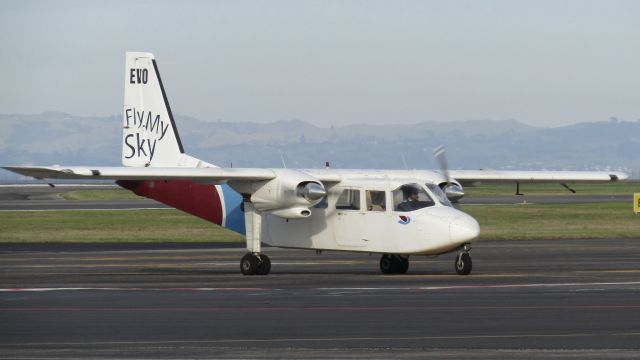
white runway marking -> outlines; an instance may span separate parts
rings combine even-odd
[[[131,288],[117,287],[54,287],[50,288],[0,288],[0,292],[43,292],[66,291],[257,291],[274,290],[276,289],[254,288],[187,288],[145,288],[135,287]]]
[[[541,283],[519,284],[503,284],[481,285],[462,285],[440,286],[412,287],[393,287],[379,288],[375,287],[331,288],[319,288],[319,290],[343,291],[350,290],[372,291],[379,290],[450,290],[473,289],[491,289],[514,288],[533,288],[556,287],[596,286],[608,286],[631,285],[640,285],[640,281],[634,282],[586,282],[582,283],[578,282],[566,283]]]
[[[259,343],[282,342],[351,342],[370,341],[393,340],[462,340],[483,339],[503,339],[550,338],[558,337],[562,338],[579,337],[600,337],[604,336],[619,337],[639,337],[640,333],[634,332],[608,332],[606,333],[534,333],[512,334],[488,334],[440,336],[380,336],[358,337],[326,337],[274,338],[260,339],[256,338],[238,339],[234,338],[226,339],[182,340],[140,341],[99,341],[77,342],[36,342],[14,343],[4,343],[3,346],[66,346],[91,345],[95,346],[114,345],[137,345],[152,346],[156,345],[165,346],[168,344],[180,344],[184,345],[195,344],[240,343]],[[586,351],[595,351],[591,349]]]
[[[541,283],[519,284],[472,285],[431,286],[417,287],[347,287],[325,288],[311,288],[311,290],[330,291],[334,293],[340,292],[357,291],[431,291],[454,290],[483,289],[535,288],[562,287],[583,287],[594,286],[598,287],[607,286],[621,286],[640,285],[640,281],[635,281],[631,282],[583,282],[561,283]],[[47,288],[0,288],[0,292],[41,292],[64,291],[281,291],[287,289],[273,288],[226,288],[204,287],[165,288],[121,287],[51,287]]]

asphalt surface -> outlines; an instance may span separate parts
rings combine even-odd
[[[408,275],[381,275],[378,269],[378,255],[335,253],[316,254],[310,251],[264,248],[272,260],[272,273],[267,276],[241,276],[238,262],[244,251],[241,244],[203,244],[182,248],[175,244],[94,245],[90,246],[34,244],[29,248],[0,244],[0,358],[35,357],[83,358],[94,357],[181,358],[215,357],[292,358],[310,357],[325,358],[367,357],[372,358],[514,358],[638,358],[640,334],[640,239],[606,239],[602,240],[532,241],[500,241],[476,243],[472,252],[475,268],[470,276],[457,276],[453,269],[454,253],[437,257],[412,257]]]
[[[238,262],[244,252],[242,244],[0,244],[0,358],[355,358],[472,358],[487,359],[522,357],[532,359],[556,357],[576,359],[638,358],[640,337],[640,239],[477,242],[472,252],[475,268],[470,276],[456,276],[453,269],[454,253],[437,257],[412,257],[408,275],[383,275],[378,272],[378,255],[339,253],[316,254],[308,251],[264,248],[272,260],[272,273],[267,276],[241,276]],[[0,187],[0,210],[97,209],[165,208],[153,200],[66,201],[59,194],[77,187],[39,187]],[[632,201],[630,196],[568,195],[562,196],[513,196],[464,198],[462,204],[561,203]]]

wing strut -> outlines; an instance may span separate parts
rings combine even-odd
[[[565,188],[569,190],[570,192],[575,193],[576,193],[576,190],[575,190],[570,187],[565,183],[560,183],[560,185],[561,185]]]

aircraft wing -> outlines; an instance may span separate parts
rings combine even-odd
[[[23,175],[38,178],[77,179],[102,179],[125,180],[184,180],[207,181],[242,180],[252,181],[269,180],[275,178],[276,174],[270,169],[217,168],[148,167],[61,167],[57,166],[47,167],[8,166],[2,168]]]
[[[217,168],[213,167],[203,168],[173,167],[80,167],[76,166],[68,167],[55,166],[47,167],[10,166],[2,168],[23,175],[41,179],[45,178],[62,179],[102,179],[125,180],[189,180],[205,182],[244,181],[253,181],[270,180],[276,178],[276,171],[265,168]],[[335,173],[328,172],[324,174],[314,174],[314,177],[323,182],[338,182],[342,179]]]
[[[628,175],[622,172],[580,171],[513,171],[491,170],[449,170],[450,176],[462,183],[485,182],[483,183],[496,182],[543,182],[564,183],[587,182],[610,182],[627,179]]]

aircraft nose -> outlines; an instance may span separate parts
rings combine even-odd
[[[477,221],[472,217],[466,214],[462,215],[451,222],[450,227],[450,238],[452,242],[461,244],[466,243],[478,237],[480,233],[480,227]]]

